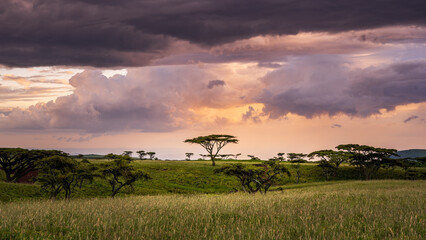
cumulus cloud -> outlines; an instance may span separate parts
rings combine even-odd
[[[108,78],[103,75],[101,71],[87,71],[77,74],[70,79],[70,83],[75,89],[71,95],[61,97],[47,103],[39,103],[24,110],[18,109],[12,109],[7,115],[0,116],[0,129],[67,129],[78,130],[89,133],[99,133],[131,130],[144,131],[167,131],[184,127],[192,121],[194,114],[190,109],[200,107],[223,108],[242,101],[239,96],[239,92],[230,86],[210,89],[206,88],[209,80],[215,77],[213,73],[203,69],[176,66],[166,68],[156,67],[135,69],[129,70],[127,76],[118,75]]]
[[[426,6],[426,2],[422,0],[412,0],[408,3],[399,0],[321,1],[284,1],[266,0],[262,1],[246,0],[212,0],[190,1],[176,0],[154,1],[101,1],[81,0],[77,1],[55,0],[13,0],[0,2],[0,63],[9,66],[26,66],[67,65],[81,66],[86,65],[101,67],[126,66],[142,66],[150,64],[154,61],[179,51],[180,46],[190,43],[191,49],[197,46],[210,47],[262,35],[289,35],[301,32],[342,32],[393,26],[409,25],[422,26],[426,25],[426,17],[423,10]],[[363,41],[376,41],[377,37],[372,34],[364,34],[358,38]],[[256,56],[253,53],[245,58]],[[230,58],[239,57],[235,55]]]
[[[334,56],[311,56],[298,59],[291,63],[266,75],[262,81],[267,86],[257,100],[265,105],[263,111],[272,118],[277,118],[293,113],[310,118],[321,115],[330,115],[345,114],[351,116],[365,117],[380,113],[380,109],[393,110],[397,106],[412,103],[426,102],[426,61],[418,61],[400,62],[379,67],[370,67],[363,69],[349,69],[350,61]]]

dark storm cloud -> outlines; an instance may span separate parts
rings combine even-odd
[[[414,115],[409,117],[402,122],[407,123],[415,119],[420,118],[418,116]]]
[[[74,65],[86,65],[102,67],[121,66],[140,66],[149,64],[153,60],[163,57],[168,54],[168,49],[172,43],[179,39],[207,46],[211,46],[259,35],[294,34],[303,31],[335,32],[398,25],[426,25],[426,2],[422,0],[410,0],[406,1],[394,0],[370,0],[348,1],[317,0],[301,1],[288,0],[284,1],[268,0],[261,1],[253,0],[203,0],[195,1],[173,0],[143,1],[106,1],[84,0],[76,1],[54,0],[0,0],[0,63],[9,66]]]
[[[208,82],[207,88],[210,89],[215,88],[213,87],[217,87],[224,86],[225,85],[225,81],[221,80],[212,80]]]
[[[263,80],[267,87],[257,100],[265,105],[264,112],[272,118],[278,118],[292,112],[309,118],[321,115],[336,115],[341,113],[351,116],[367,117],[376,114],[380,114],[380,109],[394,110],[397,105],[426,102],[426,61],[414,61],[398,63],[378,68],[373,66],[362,70],[352,70],[346,67],[344,61],[338,57],[332,56],[315,56],[301,59],[292,64],[274,71],[265,76]]]

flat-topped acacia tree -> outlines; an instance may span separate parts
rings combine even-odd
[[[234,136],[230,135],[210,135],[206,136],[200,136],[195,138],[189,139],[187,139],[183,142],[188,143],[198,144],[200,145],[207,150],[212,162],[212,165],[215,166],[215,159],[219,153],[219,152],[223,147],[229,143],[238,143],[238,139]]]

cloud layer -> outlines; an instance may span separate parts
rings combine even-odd
[[[258,101],[265,105],[264,112],[274,119],[293,113],[310,118],[322,115],[333,116],[339,114],[345,114],[351,116],[365,117],[380,113],[380,109],[394,110],[397,105],[426,102],[426,61],[422,60],[416,61],[400,62],[384,66],[353,70],[348,67],[349,61],[335,56],[311,56],[301,58],[288,65],[274,71],[264,77],[263,81],[267,86]]]
[[[13,0],[0,2],[0,64],[11,66],[89,65],[99,67],[128,66],[142,66],[174,53],[187,44],[194,44],[206,47],[215,46],[261,35],[286,35],[301,32],[340,32],[400,25],[409,25],[424,26],[426,22],[426,2],[422,0],[402,1],[398,0],[320,1],[312,0],[308,1],[242,0],[206,0],[194,1],[174,0],[152,1],[100,1],[82,0],[76,1],[54,0]],[[370,36],[366,35],[361,40],[368,40]]]
[[[221,87],[208,87],[215,76],[211,73],[196,68],[180,67],[164,68],[156,67],[129,70],[127,76],[117,75],[107,78],[99,71],[87,71],[77,74],[70,79],[70,83],[75,89],[71,95],[61,97],[47,103],[40,103],[23,110],[16,108],[0,117],[0,129],[60,129],[64,130],[71,129],[92,133],[115,132],[119,131],[134,130],[147,132],[154,131],[168,131],[186,126],[196,117],[190,109],[202,107],[223,108],[242,101],[239,97],[239,92],[221,82],[212,81]]]

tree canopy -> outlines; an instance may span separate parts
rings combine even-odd
[[[370,146],[366,145],[352,144],[346,144],[342,145],[338,145],[336,148],[350,153],[350,158],[349,160],[351,165],[358,167],[361,176],[366,180],[368,180],[374,177],[378,170],[386,161],[389,157],[394,156],[398,156],[396,149],[377,148]]]
[[[205,148],[209,155],[212,162],[212,165],[215,166],[215,160],[218,155],[220,150],[226,145],[229,143],[238,143],[238,139],[234,136],[230,135],[210,135],[206,136],[200,136],[195,138],[189,139],[187,139],[183,142],[187,143],[198,144]]]
[[[100,171],[103,178],[107,180],[111,187],[111,195],[112,199],[123,187],[128,187],[132,188],[134,183],[138,180],[146,180],[151,179],[148,173],[142,170],[137,170],[131,165],[129,160],[125,158],[117,158],[107,163],[103,163]]]
[[[350,159],[351,155],[350,153],[344,151],[324,150],[318,150],[320,151],[315,151],[309,154],[308,157],[312,158],[316,157],[320,158],[320,161],[318,165],[322,170],[324,175],[327,180],[330,180],[331,177],[335,177],[336,176],[338,171],[338,167],[344,162],[348,161]]]
[[[58,155],[59,156],[67,156],[67,154],[61,151],[55,150],[30,150],[19,148],[0,148],[0,166],[5,173],[7,182],[14,182],[18,180],[30,172],[35,170],[35,162],[38,160],[46,157]]]
[[[253,193],[260,192],[266,194],[272,185],[275,184],[279,176],[286,174],[290,177],[290,173],[286,167],[275,160],[269,160],[263,165],[253,165],[237,163],[233,164],[228,164],[219,168],[215,170],[215,173],[224,173],[225,175],[237,177],[239,180],[243,191],[249,193]]]

